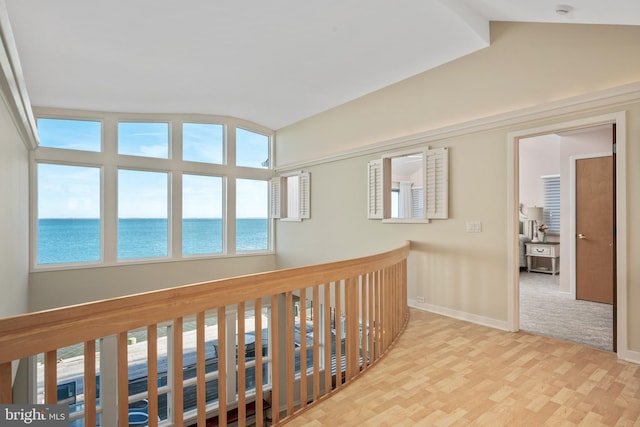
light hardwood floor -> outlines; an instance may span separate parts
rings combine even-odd
[[[308,411],[286,423],[286,427],[301,426],[519,426],[640,426],[640,365],[619,361],[614,353],[524,332],[510,333],[412,309],[408,327],[397,343],[381,361],[363,376]]]

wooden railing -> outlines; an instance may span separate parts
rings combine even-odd
[[[408,319],[406,284],[406,261],[409,251],[409,243],[402,247],[385,253],[356,259],[219,280],[0,319],[0,403],[12,403],[12,361],[29,357],[32,362],[39,355],[43,368],[41,401],[28,403],[59,404],[60,377],[65,370],[65,359],[60,359],[58,349],[80,347],[80,373],[73,384],[72,417],[85,425],[129,425],[133,403],[144,401],[143,413],[149,426],[197,424],[204,427],[207,419],[216,416],[219,425],[226,425],[228,413],[233,410],[241,425],[245,425],[249,403],[253,409],[256,425],[263,426],[263,411],[270,406],[268,418],[276,426],[337,390],[377,362],[402,331]],[[134,375],[130,356],[134,348],[131,330],[147,330],[142,375]],[[195,357],[187,351],[188,341],[195,344]],[[189,399],[195,399],[192,410],[188,403]],[[185,325],[193,325],[191,333]],[[134,390],[134,383],[143,386]]]

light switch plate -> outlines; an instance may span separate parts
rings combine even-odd
[[[467,221],[466,224],[466,232],[471,233],[478,233],[482,231],[481,221]]]

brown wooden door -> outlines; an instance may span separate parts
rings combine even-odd
[[[613,160],[612,156],[576,160],[576,295],[577,299],[613,304],[614,264],[614,219]]]

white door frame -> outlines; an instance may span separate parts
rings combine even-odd
[[[611,152],[606,153],[592,153],[572,156],[569,158],[570,162],[570,212],[569,235],[569,256],[570,278],[569,276],[570,293],[573,299],[576,300],[576,272],[577,268],[576,263],[576,182],[576,161],[586,159],[612,156]]]
[[[632,361],[633,357],[628,348],[627,331],[627,218],[626,173],[626,111],[612,113],[512,132],[507,135],[507,194],[507,227],[508,269],[507,273],[508,285],[508,316],[507,323],[511,331],[519,331],[519,268],[518,257],[519,245],[518,234],[519,172],[518,168],[519,156],[519,140],[523,138],[601,125],[616,124],[616,219],[617,227],[616,244],[617,258],[616,262],[617,276],[616,286],[617,292],[617,353],[619,358]]]

